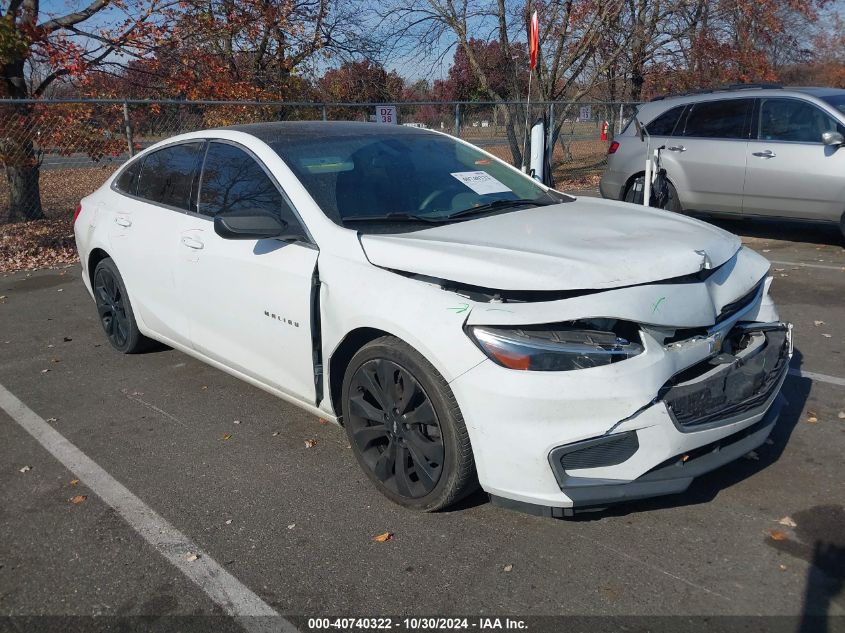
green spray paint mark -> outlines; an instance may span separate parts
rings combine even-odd
[[[469,309],[469,304],[465,303],[461,304],[459,305],[461,306],[448,308],[448,310],[452,310],[453,311],[457,314],[461,314],[465,312]]]
[[[653,314],[657,312],[662,303],[666,301],[666,297],[664,296],[662,297],[661,297],[654,303],[652,312]]]

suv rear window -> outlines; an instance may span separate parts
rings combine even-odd
[[[657,117],[652,121],[646,125],[646,129],[649,135],[656,136],[671,136],[686,105],[681,105],[670,109]]]
[[[189,209],[193,182],[198,170],[204,146],[203,141],[173,145],[151,153],[145,157],[135,195],[151,202],[187,210]]]
[[[748,123],[751,112],[752,99],[730,99],[724,100],[702,102],[693,104],[687,116],[682,136],[688,137],[734,139],[748,138]]]

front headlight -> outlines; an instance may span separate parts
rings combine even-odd
[[[555,324],[524,326],[470,326],[467,330],[471,338],[488,357],[499,365],[512,369],[543,371],[565,371],[606,365],[633,357],[643,352],[641,341],[638,327],[633,323],[611,319],[592,319]]]

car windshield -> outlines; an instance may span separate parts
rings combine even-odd
[[[834,95],[830,95],[819,97],[824,101],[835,108],[841,113],[845,114],[845,94],[838,94]]]
[[[380,133],[337,134],[292,136],[270,144],[291,169],[329,218],[339,224],[359,226],[364,223],[399,222],[423,224],[455,221],[489,213],[498,213],[564,201],[569,198],[547,190],[532,180],[471,147],[439,134],[407,131]]]

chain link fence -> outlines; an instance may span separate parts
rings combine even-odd
[[[0,155],[6,178],[0,178],[0,223],[43,217],[68,217],[79,200],[100,185],[117,168],[134,153],[170,136],[195,130],[250,122],[313,120],[377,121],[384,104],[323,103],[100,100],[30,101],[0,100]],[[526,126],[543,117],[554,143],[552,169],[558,189],[594,188],[606,163],[607,148],[614,134],[619,132],[636,111],[636,103],[532,103],[528,108],[524,102],[416,102],[394,104],[397,123],[437,130],[458,136],[519,167],[523,159]]]

